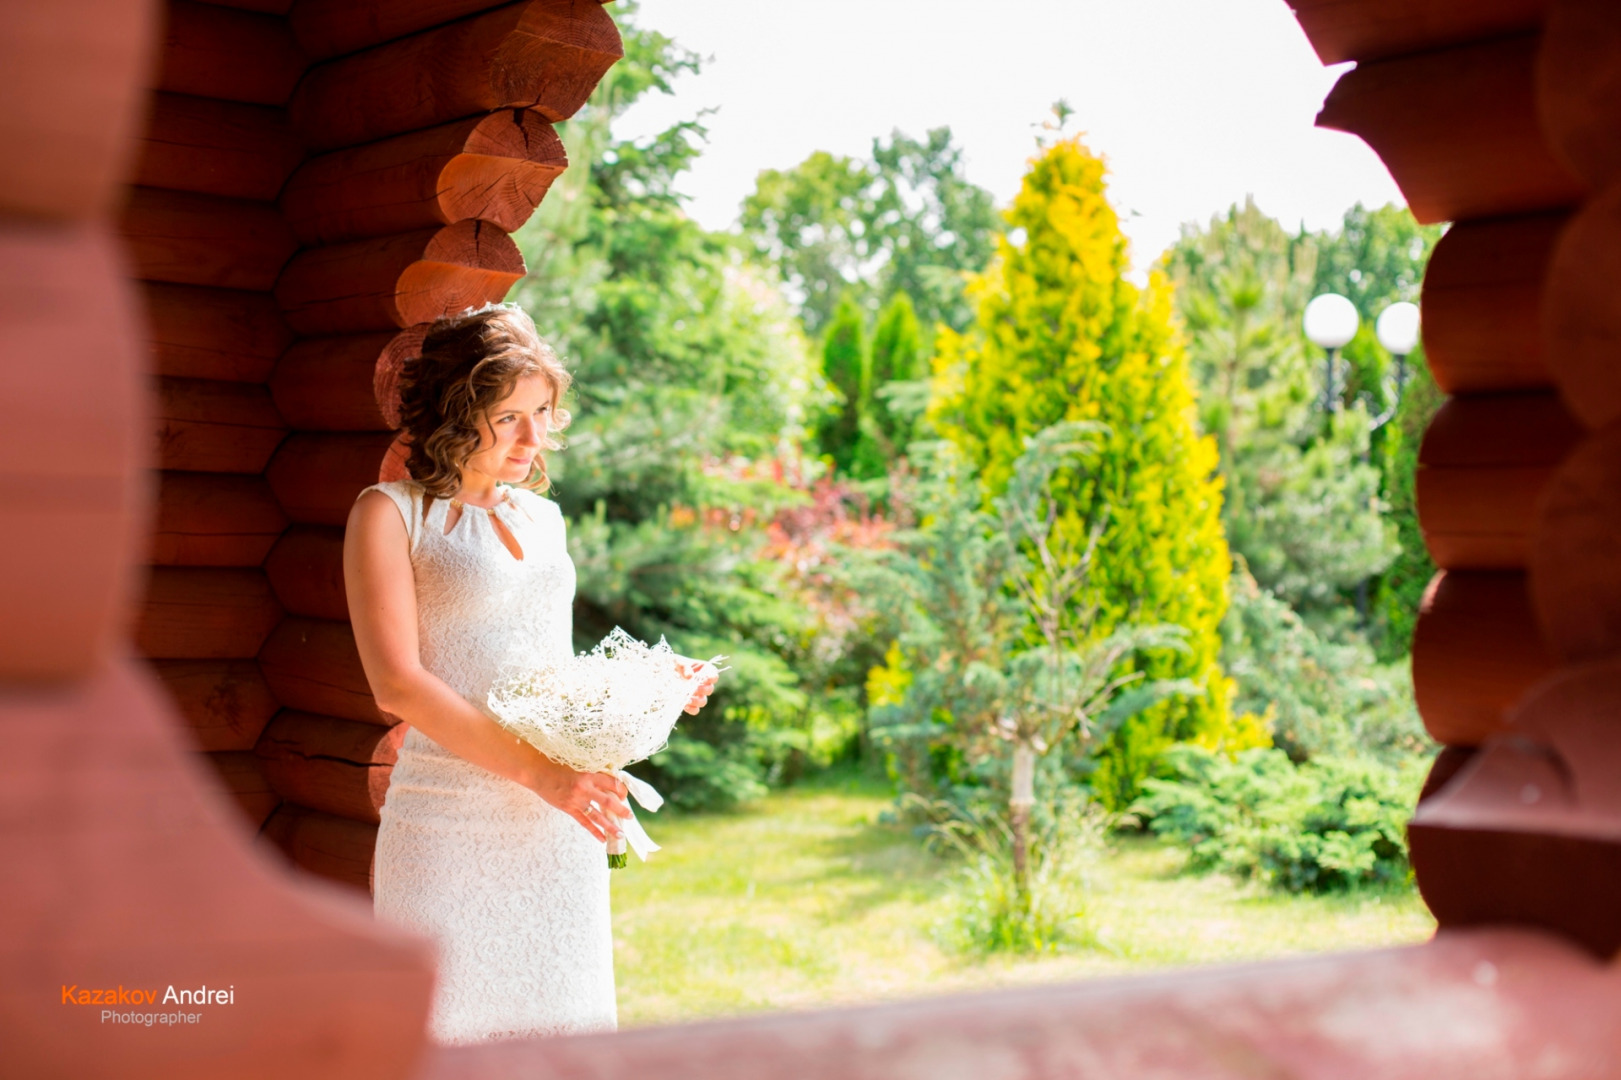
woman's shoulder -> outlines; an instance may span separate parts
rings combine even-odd
[[[366,488],[357,495],[357,504],[373,493],[385,497],[396,506],[404,522],[408,534],[414,542],[417,532],[417,524],[421,515],[422,499],[425,490],[421,484],[411,478],[381,482]]]

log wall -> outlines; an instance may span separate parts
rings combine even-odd
[[[341,569],[342,525],[358,492],[379,479],[396,417],[391,396],[399,367],[439,316],[501,299],[525,269],[509,233],[523,224],[568,162],[552,124],[574,113],[622,51],[613,21],[599,4],[569,0],[412,0],[308,0],[220,5],[167,0],[165,34],[150,82],[119,226],[150,325],[157,514],[135,637],[190,725],[197,748],[260,838],[309,871],[367,890],[377,815],[400,736],[372,702],[349,629]]]

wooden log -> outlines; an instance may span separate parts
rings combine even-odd
[[[275,290],[287,323],[300,335],[320,335],[403,328],[499,300],[525,272],[522,256],[508,234],[477,221],[304,251],[290,262]]]
[[[280,205],[287,222],[304,245],[315,246],[478,219],[511,233],[526,222],[554,180],[567,166],[566,153],[551,124],[532,110],[505,110],[315,158],[298,168],[281,197]]]
[[[161,377],[156,380],[159,460],[161,468],[187,471],[255,474],[262,472],[287,431],[265,387],[247,383]]]
[[[365,488],[379,482],[378,477],[385,456],[395,437],[389,432],[358,434],[294,434],[281,446],[265,474],[282,507],[293,521],[309,524],[343,526],[354,501]]]
[[[1593,660],[1621,653],[1621,521],[1621,424],[1621,420],[1588,437],[1570,456],[1550,482],[1539,507],[1532,540],[1530,565],[1532,594],[1539,623],[1553,653],[1570,662]]]
[[[389,727],[398,721],[378,711],[365,675],[349,623],[291,616],[283,621],[267,639],[259,655],[260,668],[277,699],[289,708]]]
[[[1324,103],[1317,125],[1359,135],[1381,156],[1420,222],[1489,218],[1567,208],[1579,202],[1587,189],[1552,156],[1541,134],[1533,98],[1533,67],[1538,41],[1535,36],[1521,36],[1362,65],[1342,76]]]
[[[148,410],[139,346],[139,322],[127,283],[122,278],[116,238],[103,228],[14,223],[0,227],[0,399],[6,404],[0,428],[0,593],[10,617],[0,620],[0,679],[26,683],[83,677],[98,667],[123,635],[128,601],[135,588],[134,567],[146,528],[141,472],[150,451]]]
[[[132,182],[137,185],[252,200],[275,200],[305,152],[294,137],[284,109],[157,92],[151,95],[147,121],[140,143]]]
[[[255,833],[283,800],[274,787],[267,764],[252,751],[227,751],[201,754],[215,772],[226,794],[240,810],[251,831]]]
[[[1442,406],[1427,429],[1419,453],[1416,488],[1419,523],[1432,558],[1443,569],[1519,569],[1528,565],[1536,501],[1560,463],[1581,440],[1582,430],[1555,394],[1544,392],[1451,398]]]
[[[263,840],[284,854],[294,865],[323,878],[369,893],[371,888],[372,862],[375,848],[377,825],[354,821],[284,802],[266,823],[261,834]]]
[[[1542,640],[1533,616],[1524,573],[1444,571],[1433,581],[1424,598],[1414,634],[1412,660],[1415,697],[1428,732],[1446,746],[1478,746],[1505,727],[1507,712],[1529,688],[1554,669],[1555,662]]]
[[[292,5],[289,22],[300,47],[314,60],[323,60],[356,52],[501,6],[503,0],[417,0],[382,2],[378,0],[301,0]]]
[[[292,7],[292,0],[205,0],[205,2],[236,9],[273,15],[286,16]]]
[[[289,523],[263,477],[167,471],[158,473],[158,494],[155,530],[152,537],[150,561],[158,566],[260,566]]]
[[[265,726],[279,707],[255,660],[155,660],[150,662],[154,673],[168,693],[200,751],[251,751]]]
[[[614,22],[599,6],[567,0],[524,0],[311,68],[289,104],[295,130],[317,152],[356,145],[502,109],[532,108],[553,122],[573,116],[623,50]]]
[[[273,204],[149,188],[133,188],[119,223],[135,276],[145,280],[236,289],[269,290],[285,265],[298,245]]]
[[[187,0],[168,0],[166,29],[156,89],[214,99],[275,106],[285,106],[307,63],[284,18]]]
[[[1296,17],[1324,65],[1353,61],[1369,61],[1435,50],[1460,43],[1536,31],[1550,6],[1550,0],[1435,0],[1419,5],[1407,0],[1290,0]]]
[[[1571,410],[1591,429],[1603,427],[1621,418],[1621,364],[1621,299],[1615,286],[1621,266],[1621,186],[1604,191],[1575,214],[1558,240],[1549,271],[1544,306],[1544,348],[1552,378]]]
[[[404,330],[301,340],[283,356],[270,380],[271,393],[282,414],[295,429],[306,431],[381,431],[394,429],[398,423],[398,375],[405,361],[418,352],[430,324],[421,324]]]
[[[1546,388],[1552,381],[1543,351],[1541,311],[1543,288],[1559,231],[1569,218],[1562,213],[1459,223],[1438,241],[1425,272],[1422,295],[1424,354],[1437,385],[1448,394],[1473,394]]]
[[[138,611],[135,636],[137,647],[144,656],[155,659],[233,659],[253,657],[283,616],[265,575],[257,569],[152,567],[146,590]]]
[[[254,750],[277,794],[299,805],[352,820],[377,823],[393,767],[407,728],[404,724],[388,727],[283,709],[268,725]]]
[[[1480,751],[1472,747],[1443,747],[1434,760],[1419,793],[1418,802],[1422,802],[1440,792],[1474,757]]]
[[[57,0],[15,0],[0,6],[0,134],[0,212],[72,222],[102,216],[112,207],[126,178],[132,141],[140,127],[141,86],[158,28],[151,4],[106,0],[83,0],[68,7]]]
[[[1569,169],[1597,190],[1621,180],[1621,39],[1621,11],[1609,0],[1560,0],[1550,5],[1538,66],[1538,100],[1540,117],[1552,148]]]
[[[349,619],[342,559],[344,535],[342,528],[303,525],[291,528],[277,543],[265,564],[265,570],[280,603],[289,613],[316,618],[343,621]]]
[[[293,339],[272,296],[268,293],[206,288],[148,282],[142,284],[151,353],[151,371],[157,375],[255,382],[263,382]]]

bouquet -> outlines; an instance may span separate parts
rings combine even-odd
[[[488,695],[488,705],[497,722],[556,762],[581,772],[608,772],[624,782],[631,796],[647,810],[656,812],[664,800],[652,786],[622,770],[662,750],[696,687],[724,657],[700,663],[674,653],[663,638],[651,647],[617,628],[591,651],[545,667],[506,664]],[[623,837],[609,840],[609,868],[617,869],[626,866],[626,841],[642,860],[658,849],[633,815],[621,823]]]

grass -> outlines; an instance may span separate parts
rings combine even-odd
[[[1148,838],[1115,840],[1089,874],[1087,926],[1097,946],[1037,957],[972,957],[949,952],[939,928],[950,918],[952,864],[925,853],[909,829],[877,820],[893,803],[888,791],[855,775],[838,775],[772,795],[735,815],[654,816],[647,823],[664,850],[613,875],[613,897],[620,1024],[626,1027],[792,1008],[803,1008],[1313,952],[1417,943],[1432,934],[1435,923],[1412,890],[1318,897],[1287,896],[1224,878],[1183,875],[1180,854]]]

